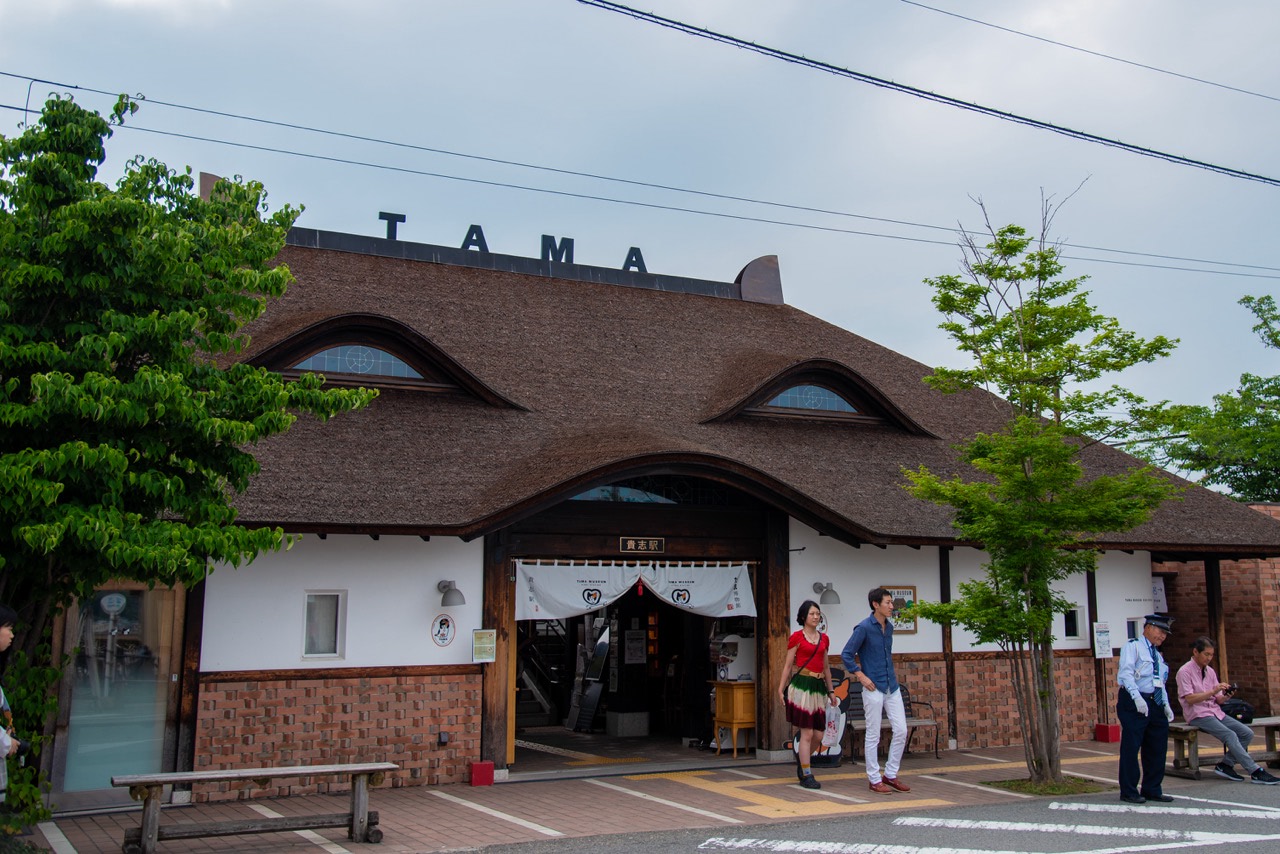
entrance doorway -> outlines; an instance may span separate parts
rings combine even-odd
[[[158,772],[172,768],[176,733],[177,678],[180,650],[178,624],[182,597],[178,591],[122,584],[102,588],[67,612],[64,648],[74,650],[61,695],[52,780],[54,806],[63,811],[128,803],[128,792],[109,786],[112,775]]]
[[[634,763],[714,763],[713,684],[723,666],[720,639],[728,635],[754,637],[754,617],[715,618],[687,611],[663,601],[649,589],[634,589],[596,612],[560,620],[523,620],[518,622],[516,756],[510,771],[521,775],[532,772],[563,773],[608,765],[618,772]],[[751,666],[742,675],[755,679]]]

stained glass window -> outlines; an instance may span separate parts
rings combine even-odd
[[[340,345],[322,351],[313,355],[294,366],[296,370],[317,372],[327,374],[339,373],[361,375],[372,375],[404,378],[423,379],[422,375],[399,358],[383,350],[363,345]]]

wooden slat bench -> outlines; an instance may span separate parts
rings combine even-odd
[[[1175,751],[1171,766],[1165,773],[1195,779],[1201,779],[1200,766],[1205,765],[1214,765],[1223,759],[1223,753],[1216,751],[1202,758],[1199,753],[1199,740],[1200,730],[1183,722],[1174,722],[1169,725],[1169,737]],[[1263,728],[1266,746],[1264,751],[1250,751],[1251,758],[1260,763],[1269,763],[1274,767],[1280,767],[1280,749],[1276,740],[1280,734],[1280,716],[1254,717],[1250,725],[1255,728]],[[1209,736],[1214,744],[1221,743]]]
[[[378,827],[378,814],[368,810],[368,787],[381,784],[387,772],[398,770],[398,764],[387,762],[372,762],[323,765],[246,768],[113,776],[110,783],[115,787],[128,787],[132,799],[144,801],[141,827],[126,830],[122,848],[124,854],[154,854],[158,841],[326,828],[348,827],[348,837],[355,842],[380,843],[383,833]],[[252,781],[264,788],[271,779],[312,776],[351,775],[351,808],[349,812],[320,815],[246,819],[203,823],[160,824],[160,803],[164,786],[168,785],[231,781]]]
[[[918,727],[933,728],[934,737],[933,741],[935,758],[940,758],[938,725],[932,704],[922,701],[912,701],[908,688],[905,684],[900,683],[908,733],[907,752],[909,752],[911,736]],[[862,688],[853,682],[849,690],[846,726],[850,733],[850,755],[855,758],[865,737],[867,726],[862,701]],[[892,727],[887,717],[882,715],[880,723],[881,730],[887,730]],[[928,708],[928,716],[918,716],[917,707]]]

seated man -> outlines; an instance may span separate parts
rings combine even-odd
[[[1219,762],[1215,768],[1215,774],[1228,780],[1241,781],[1246,779],[1234,770],[1234,764],[1238,762],[1254,783],[1269,785],[1280,783],[1279,779],[1257,764],[1247,752],[1254,733],[1251,727],[1225,715],[1220,706],[1234,692],[1229,684],[1220,681],[1211,665],[1215,652],[1215,645],[1211,638],[1201,636],[1193,643],[1192,659],[1182,666],[1176,676],[1177,689],[1185,720],[1190,725],[1217,738],[1227,749],[1230,758]]]

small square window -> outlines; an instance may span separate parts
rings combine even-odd
[[[305,612],[305,631],[303,651],[303,658],[342,658],[345,651],[346,591],[308,591],[306,595]]]
[[[1063,638],[1080,638],[1079,617],[1079,610],[1074,608],[1068,610],[1063,613],[1064,623]]]
[[[1127,635],[1127,639],[1132,640],[1140,636],[1140,627],[1142,623],[1142,618],[1130,618],[1126,621]]]

